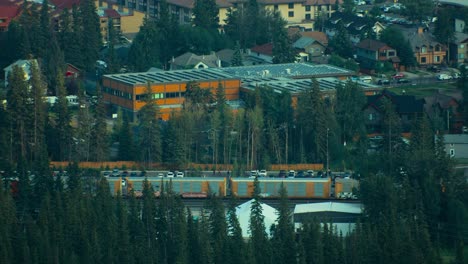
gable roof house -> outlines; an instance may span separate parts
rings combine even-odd
[[[0,32],[4,32],[8,30],[8,27],[12,20],[16,18],[21,14],[21,10],[20,6],[13,3],[10,4],[6,5],[4,5],[0,4]]]
[[[250,50],[246,50],[248,55],[246,59],[246,65],[251,64],[255,65],[258,64],[272,64],[273,62],[273,44],[271,43],[266,43],[266,44],[254,46]]]
[[[210,68],[221,68],[221,62],[218,57],[214,52],[210,54],[206,55],[197,55],[191,52],[187,52],[175,58],[170,61],[170,70],[187,69],[191,69],[191,68],[195,69]]]
[[[439,65],[446,60],[446,55],[447,47],[443,44],[439,43],[435,38],[433,34],[427,28],[423,27],[413,28],[408,28],[400,26],[394,26],[399,29],[410,43],[414,53],[417,63],[422,66]]]
[[[464,119],[463,111],[459,111],[459,106],[463,96],[462,95],[461,91],[457,91],[453,94],[443,94],[439,92],[441,91],[437,91],[430,96],[424,98],[425,103],[424,105],[424,109],[430,119],[441,127],[444,133],[461,133],[463,125]]]
[[[413,121],[422,117],[424,113],[424,99],[416,99],[415,96],[405,95],[398,95],[385,89],[381,94],[367,96],[367,103],[363,110],[366,117],[366,126],[368,129],[368,133],[381,133],[382,131],[384,118],[383,107],[383,100],[389,100],[392,104],[401,121],[402,133],[410,131]]]
[[[293,48],[295,48],[299,53],[300,58],[301,56],[301,61],[305,62],[309,61],[314,57],[322,57],[326,49],[326,46],[317,40],[311,37],[303,36],[293,43]]]
[[[468,34],[461,32],[455,32],[454,37],[454,39],[450,42],[449,57],[450,62],[453,62],[458,64],[462,64],[468,62]]]
[[[356,51],[357,59],[360,63],[361,69],[365,69],[369,71],[369,72],[373,72],[376,67],[378,63],[390,62],[396,70],[398,69],[400,60],[397,55],[397,51],[393,48],[382,42],[375,40],[370,39],[366,39],[359,42],[356,46]]]
[[[367,17],[359,17],[355,15],[352,15],[340,12],[335,12],[328,21],[326,21],[324,25],[324,29],[326,34],[329,38],[333,38],[337,34],[340,24],[345,28],[350,38],[350,41],[355,45],[360,42],[362,37],[366,35],[366,31],[368,31],[368,26],[370,22]]]

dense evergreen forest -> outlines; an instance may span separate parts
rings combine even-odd
[[[5,94],[0,94],[8,102],[0,107],[0,170],[3,174],[0,195],[0,263],[304,263],[441,263],[448,251],[453,263],[466,263],[463,253],[468,240],[468,199],[466,179],[454,170],[453,161],[445,154],[441,135],[434,137],[441,125],[440,120],[416,119],[409,144],[400,137],[401,123],[390,102],[384,104],[383,141],[370,153],[362,109],[366,97],[355,83],[338,86],[334,97],[322,95],[317,80],[293,104],[290,93],[275,93],[270,87],[261,87],[243,98],[245,105],[233,113],[229,107],[221,84],[215,95],[189,82],[183,110],[166,121],[158,120],[158,108],[149,95],[137,121],[133,122],[118,110],[119,115],[112,128],[107,125],[108,110],[102,100],[99,81],[96,88],[97,101],[87,101],[82,83],[76,84],[81,107],[70,109],[65,96],[71,92],[62,72],[66,61],[92,73],[101,47],[98,18],[92,1],[86,0],[72,10],[64,12],[60,31],[55,32],[50,21],[47,2],[39,9],[26,10],[18,21],[12,22],[8,32],[0,35],[1,62],[10,63],[18,59],[36,58],[40,60],[39,68],[33,65],[30,79],[25,81],[22,69],[14,68]],[[202,215],[194,219],[168,185],[159,199],[155,199],[149,185],[145,185],[143,199],[112,197],[108,183],[95,172],[78,169],[75,162],[111,160],[110,146],[117,141],[118,148],[117,160],[137,160],[144,167],[151,162],[163,162],[167,167],[184,168],[190,163],[234,164],[234,177],[249,168],[265,168],[274,163],[325,162],[328,152],[332,168],[351,169],[361,174],[360,197],[365,206],[365,213],[352,234],[346,237],[312,220],[296,233],[291,223],[285,191],[272,238],[266,235],[258,202],[260,191],[257,187],[250,228],[252,239],[243,241],[234,213],[235,198],[230,206],[225,209],[217,196],[211,196]],[[113,49],[117,33],[111,32],[107,59],[110,73],[126,62],[132,70],[145,70],[152,66],[164,66],[171,57],[186,51],[203,52],[231,46],[238,49],[277,40],[276,47],[288,47],[282,20],[276,15],[260,11],[256,1],[248,1],[245,12],[231,12],[224,34],[215,31],[208,1],[199,1],[195,13],[200,12],[192,27],[175,25],[171,18],[146,21],[129,52],[139,60],[123,62],[116,58]],[[71,161],[68,179],[53,178],[49,165],[50,160]],[[290,62],[287,50],[276,48],[275,62]],[[45,93],[57,95],[58,99],[52,108],[42,100]],[[466,73],[459,81],[460,88],[468,91]],[[10,179],[19,180],[14,195],[10,192]],[[243,62],[237,56],[235,66]],[[166,38],[182,42],[171,43]]]

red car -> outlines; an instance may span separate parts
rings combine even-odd
[[[400,72],[396,73],[396,74],[391,77],[395,79],[400,79],[404,77],[404,74]]]

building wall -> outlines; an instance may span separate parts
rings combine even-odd
[[[418,64],[423,65],[440,64],[445,60],[446,52],[445,48],[444,48],[440,46],[439,50],[434,49],[436,48],[431,49],[427,46],[425,50],[422,48],[415,50],[415,54],[417,61]]]
[[[468,158],[468,142],[464,144],[454,143],[456,144],[445,143],[445,150],[447,154],[454,158]]]
[[[307,6],[300,2],[298,3],[291,3],[291,6],[289,3],[273,4],[268,4],[264,5],[265,9],[272,11],[276,10],[280,12],[281,16],[286,20],[289,26],[300,26],[306,29],[314,29],[314,23],[316,19],[320,13],[324,14],[329,18],[334,11],[334,5]],[[228,8],[226,7],[221,7],[219,10],[220,25],[223,26],[226,24],[224,20],[227,18]]]
[[[105,77],[103,79],[104,101],[113,105],[121,106],[119,107],[134,114],[138,112],[145,104],[143,97],[147,91],[146,85],[135,85],[135,86],[114,81]],[[155,96],[154,102],[160,107],[160,117],[165,120],[168,120],[172,112],[176,111],[180,111],[182,105],[185,100],[184,96],[186,89],[187,82],[178,82],[180,83],[152,84],[151,87],[152,92]],[[212,95],[216,94],[216,90],[220,82],[225,89],[226,99],[229,100],[239,100],[239,94],[240,80],[213,80],[199,82],[200,87],[206,89],[211,89]]]

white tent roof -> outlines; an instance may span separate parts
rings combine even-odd
[[[245,238],[250,236],[250,217],[251,207],[253,199],[239,205],[236,209],[236,214],[238,218],[240,225],[242,229],[242,236]],[[275,224],[278,216],[276,209],[266,204],[261,203],[263,215],[264,215],[264,222],[266,231],[269,236],[270,234],[270,229],[271,225]]]
[[[321,203],[298,204],[294,208],[294,214],[306,213],[323,212],[338,212],[354,214],[362,214],[362,203],[352,203],[330,202],[323,202]]]

